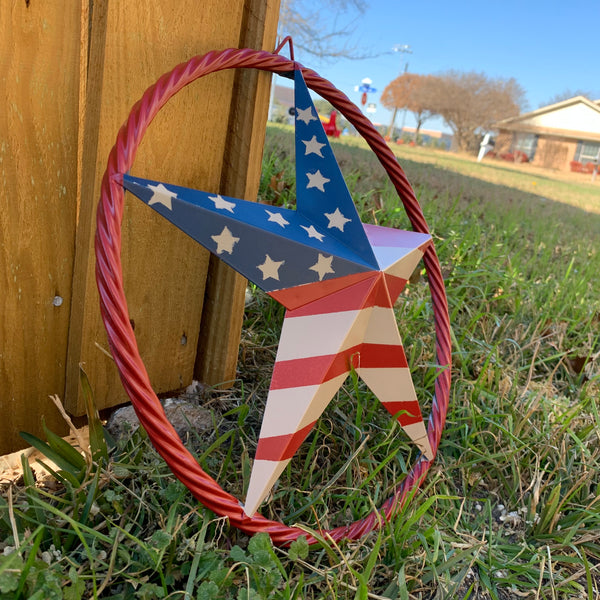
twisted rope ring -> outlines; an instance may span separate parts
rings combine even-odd
[[[307,533],[302,529],[267,519],[259,514],[251,518],[245,515],[238,500],[224,490],[201,467],[185,447],[166,416],[159,400],[151,386],[146,369],[139,354],[126,303],[121,262],[121,224],[124,201],[123,176],[132,166],[137,150],[148,127],[161,108],[180,90],[200,77],[222,70],[238,68],[253,68],[283,75],[300,67],[307,85],[341,112],[367,142],[378,158],[396,189],[414,230],[428,234],[428,228],[415,195],[395,156],[370,122],[344,94],[313,71],[278,54],[247,49],[227,49],[195,57],[165,74],[145,92],[118,133],[116,142],[110,153],[102,182],[95,240],[97,286],[99,291],[101,314],[108,336],[110,347],[124,387],[142,424],[156,449],[175,475],[202,504],[218,515],[227,517],[232,525],[250,534],[266,531],[276,544],[285,545]],[[439,262],[431,244],[423,258],[428,278],[433,306],[436,337],[436,352],[439,368],[427,433],[435,455],[445,422],[449,398],[451,353],[450,326],[444,285]],[[321,532],[336,541],[343,539],[358,539],[387,521],[402,508],[410,492],[419,487],[432,463],[421,456],[393,494],[379,509],[351,524]],[[318,542],[314,536],[308,536],[308,543]]]

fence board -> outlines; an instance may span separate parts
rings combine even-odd
[[[270,48],[274,47],[278,0],[205,0],[149,0],[137,3],[100,0],[25,2],[0,2],[0,98],[7,110],[0,109],[0,454],[22,446],[18,429],[40,434],[39,414],[45,413],[48,424],[61,433],[64,425],[46,396],[55,393],[66,397],[67,408],[75,415],[84,413],[78,390],[78,363],[84,362],[101,408],[127,401],[111,359],[102,350],[108,347],[100,318],[94,276],[93,233],[102,172],[117,132],[135,101],[163,72],[194,55],[214,49],[244,46]],[[157,392],[171,391],[189,383],[194,373],[201,321],[205,348],[215,348],[198,359],[206,376],[213,374],[213,383],[234,376],[245,282],[222,272],[221,265],[211,267],[211,287],[203,316],[203,303],[210,255],[133,197],[127,197],[124,214],[122,258],[126,292],[140,350]],[[177,95],[159,115],[144,138],[132,174],[252,198],[256,195],[268,98],[268,75],[227,72],[205,77]],[[56,295],[62,298],[61,307],[51,304]]]
[[[238,70],[235,75],[234,100],[231,105],[221,183],[221,191],[229,196],[254,200],[258,194],[267,113],[265,109],[269,102],[269,74],[251,70]],[[199,380],[214,385],[232,380],[235,376],[245,295],[246,280],[215,256],[211,256],[210,269],[211,275],[208,279],[196,363],[195,377]],[[271,2],[252,0],[247,2],[238,46],[256,49],[273,47],[276,32],[278,12]]]
[[[64,389],[73,260],[73,243],[76,219],[77,155],[80,8],[77,2],[65,3],[59,0],[49,0],[42,2],[0,2],[0,454],[24,444],[18,435],[19,430],[39,431],[39,417],[43,414],[49,426],[64,433],[64,424],[47,395],[62,394]],[[63,298],[59,307],[52,304],[55,297]]]
[[[127,197],[124,214],[122,259],[126,293],[140,351],[157,393],[181,388],[192,380],[201,323],[209,255],[194,242],[135,199]],[[145,3],[110,3],[106,39],[97,161],[105,160],[121,123],[143,91],[165,71],[184,60],[212,49],[237,47],[254,5],[265,4],[259,1],[204,3],[200,11],[195,0],[164,3],[155,0]],[[146,135],[135,162],[133,174],[206,190],[221,191],[225,153],[237,151],[228,140],[230,107],[255,102],[256,90],[251,98],[241,99],[240,90],[234,91],[236,75],[232,70],[200,79],[178,94],[160,113]],[[100,407],[112,406],[127,401],[112,361],[97,346],[106,348],[105,335],[98,313],[92,256],[77,274],[85,298],[80,339],[76,330],[71,334],[67,388],[67,407],[76,415],[84,410],[77,389],[75,368],[77,355],[84,361],[94,388],[103,391],[97,398]],[[209,361],[226,365],[216,369],[216,378],[228,379],[234,375],[239,339],[242,284],[238,283],[219,295],[222,300],[210,314],[221,313],[221,329],[207,325],[210,346],[228,350],[209,357]],[[102,169],[98,169],[93,198],[82,198],[82,213],[93,225]],[[218,288],[224,283],[218,266],[209,280]],[[276,5],[269,3],[269,11],[276,14]],[[274,44],[275,30],[271,25],[270,36]]]

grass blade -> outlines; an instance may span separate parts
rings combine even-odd
[[[80,367],[80,381],[86,412],[88,419],[90,447],[93,461],[97,463],[103,462],[105,466],[108,462],[108,448],[104,433],[104,429],[95,403],[93,391],[87,375],[81,364]]]

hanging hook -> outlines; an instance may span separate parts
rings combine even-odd
[[[287,36],[282,39],[279,44],[274,51],[274,54],[279,54],[283,48],[287,44],[289,47],[289,53],[291,61],[295,61],[294,54],[293,41],[291,36]]]

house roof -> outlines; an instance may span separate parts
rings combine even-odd
[[[294,106],[294,88],[279,85],[275,85],[274,95],[274,99],[279,102],[286,107],[290,107]]]
[[[430,130],[421,128],[419,132],[424,136],[428,136],[432,138],[440,139],[445,138],[451,138],[453,134],[449,134],[441,131],[434,130]],[[405,126],[402,128],[402,132],[410,133],[412,134],[416,133],[416,127],[411,127]]]
[[[583,96],[575,96],[575,97],[514,117],[502,120],[495,124],[495,129],[551,135],[586,141],[600,141],[600,103],[591,101]]]

